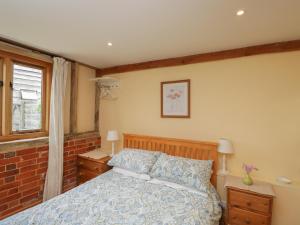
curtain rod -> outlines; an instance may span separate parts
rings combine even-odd
[[[65,59],[73,63],[77,63],[76,62],[85,66],[87,66],[94,69],[99,69],[95,67],[84,63],[79,62],[75,60],[58,55],[51,52],[46,51],[41,49],[24,44],[23,44],[19,42],[8,39],[0,36],[0,41],[19,47],[32,51],[34,53],[42,54],[47,55],[51,57],[60,57]]]

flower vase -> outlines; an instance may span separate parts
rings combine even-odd
[[[246,174],[242,180],[244,184],[249,186],[253,185],[253,181],[250,175],[248,174]]]

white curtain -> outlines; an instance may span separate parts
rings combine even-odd
[[[63,163],[64,141],[64,135],[63,108],[63,103],[65,92],[67,78],[68,72],[68,63],[65,59],[61,58],[53,58],[53,69],[51,89],[50,112],[49,137],[49,151],[48,168],[45,182],[43,200],[45,201],[50,199],[62,193],[63,171]]]

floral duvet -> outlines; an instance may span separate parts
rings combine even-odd
[[[48,201],[0,221],[0,225],[105,225],[191,225],[217,225],[221,214],[221,209],[219,205],[219,198],[213,186],[208,193],[199,194],[183,190],[178,190],[159,184],[154,184],[144,180],[127,176],[111,171],[99,176],[94,179]]]

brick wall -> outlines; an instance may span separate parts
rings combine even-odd
[[[0,220],[15,213],[42,202],[43,188],[48,162],[48,144],[44,144],[38,146],[23,148],[25,149],[12,150],[5,153],[0,153]],[[76,165],[77,155],[94,149],[100,147],[101,140],[98,134],[93,133],[80,136],[66,138],[64,146],[64,164],[63,187],[64,192],[73,188],[77,185],[77,169]]]

